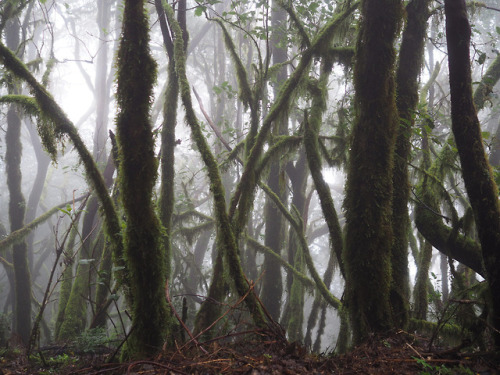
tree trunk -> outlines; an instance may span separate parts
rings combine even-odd
[[[124,231],[124,253],[129,270],[130,281],[132,326],[124,358],[146,358],[158,352],[167,336],[167,330],[170,313],[167,307],[164,294],[165,276],[165,258],[161,238],[160,222],[156,214],[152,199],[152,195],[157,173],[152,127],[149,118],[150,102],[153,92],[153,84],[156,77],[156,64],[151,56],[149,48],[149,29],[144,0],[126,0],[124,4],[123,24],[119,49],[117,55],[117,102],[119,109],[116,123],[120,162],[119,169],[120,192],[126,219],[126,227]]]
[[[395,98],[394,75],[395,54],[394,45],[402,16],[402,9],[400,0],[364,0],[361,4],[361,22],[357,44],[357,52],[354,81],[357,115],[352,134],[352,142],[344,206],[346,210],[346,241],[345,256],[347,299],[352,325],[354,342],[358,343],[367,338],[369,334],[385,332],[393,327],[393,322],[389,296],[391,288],[391,249],[393,237],[391,220],[392,212],[391,206],[393,187],[392,177],[394,149],[398,119]]]
[[[262,284],[262,294],[261,298],[264,305],[273,319],[277,322],[280,317],[283,286],[281,270],[281,266],[277,260],[266,254],[264,257],[263,268],[264,272]],[[284,228],[283,217],[278,208],[267,197],[265,207],[265,245],[278,254],[282,254],[284,242]],[[286,37],[286,13],[283,9],[279,8],[277,2],[273,0],[272,5],[271,16],[272,34],[271,39],[272,59],[273,65],[284,63],[287,59],[287,50],[285,46],[284,40]],[[279,159],[271,161],[270,170],[267,184],[286,206],[285,174]],[[288,120],[287,115],[283,114],[275,122],[273,126],[272,134],[276,136],[286,134],[287,130]],[[277,74],[277,81],[273,90],[275,99],[278,96],[280,88],[287,78],[287,69],[284,65]]]
[[[408,214],[408,203],[410,196],[410,189],[407,164],[411,150],[410,137],[412,133],[414,122],[414,115],[418,101],[418,78],[420,74],[423,61],[425,41],[425,34],[428,16],[428,0],[413,0],[406,5],[407,16],[406,26],[404,30],[399,55],[399,62],[396,75],[397,93],[397,107],[400,118],[400,122],[397,132],[393,177],[392,219],[393,231],[393,242],[391,254],[392,272],[391,295],[391,303],[394,321],[397,327],[405,329],[409,320],[409,299],[410,295],[409,284],[408,253],[408,229],[410,224]]]
[[[13,232],[24,227],[26,204],[21,187],[21,159],[22,155],[21,132],[21,119],[15,105],[11,105],[8,110],[7,115],[7,129],[5,137],[6,151],[5,157],[7,177],[7,184],[10,197],[9,204],[10,231]],[[26,241],[24,240],[13,246],[13,263],[14,267],[15,291],[14,320],[13,331],[26,346],[28,343],[31,331],[31,284]],[[7,46],[12,50],[17,50],[19,43],[19,27],[17,19],[13,18],[7,22],[6,33]],[[18,88],[12,85],[9,89],[9,93],[13,94],[18,93]]]
[[[471,31],[467,16],[465,0],[445,0],[446,32],[448,51],[450,89],[451,97],[452,128],[459,154],[465,185],[473,211],[476,224],[486,272],[486,279],[489,286],[492,299],[492,310],[491,323],[496,331],[493,333],[496,347],[500,347],[500,209],[498,199],[498,190],[494,180],[493,174],[484,151],[480,125],[473,102],[470,58],[469,54]]]

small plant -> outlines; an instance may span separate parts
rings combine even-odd
[[[107,335],[106,329],[102,328],[93,328],[95,329],[90,329],[82,333],[74,342],[75,347],[76,351],[86,353],[96,353],[100,349],[107,346],[114,339]]]
[[[473,371],[460,365],[451,369],[447,367],[443,364],[439,366],[434,366],[428,363],[425,359],[421,358],[411,357],[424,369],[418,375],[474,375]]]

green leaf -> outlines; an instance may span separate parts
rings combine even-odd
[[[67,215],[70,215],[70,212],[64,209],[60,208],[58,210]]]
[[[486,57],[486,53],[482,52],[477,60],[478,64],[483,65],[485,61],[487,56]]]
[[[202,6],[198,6],[197,8],[196,6],[195,12],[195,16],[199,17],[202,16],[203,13],[206,9],[206,7]]]

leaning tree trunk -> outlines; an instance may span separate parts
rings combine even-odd
[[[369,333],[385,332],[393,326],[389,296],[391,288],[391,247],[393,238],[391,216],[393,158],[398,116],[395,100],[394,74],[395,56],[394,44],[402,17],[401,0],[364,0],[361,4],[361,25],[358,37],[354,81],[357,116],[353,131],[345,199],[346,217],[345,265],[346,271],[347,299],[352,325],[354,342],[357,343],[368,337]]]
[[[473,210],[486,271],[486,279],[490,288],[492,308],[491,322],[493,326],[495,345],[500,348],[500,208],[498,200],[498,191],[491,168],[484,150],[480,126],[473,100],[470,58],[469,54],[471,30],[468,20],[465,0],[445,0],[446,30],[448,49],[449,73],[451,100],[452,128],[460,159],[466,190]]]
[[[155,157],[152,128],[149,118],[150,103],[153,92],[153,86],[156,76],[156,64],[151,56],[149,48],[149,29],[144,0],[125,0],[124,7],[122,33],[117,58],[117,102],[119,109],[116,123],[120,162],[119,169],[120,192],[126,219],[126,227],[124,231],[124,253],[129,271],[130,279],[132,326],[125,354],[127,358],[140,358],[149,357],[158,352],[167,336],[167,329],[170,313],[167,307],[164,294],[165,272],[165,260],[161,239],[160,223],[154,209],[152,193],[157,175],[157,163]]]

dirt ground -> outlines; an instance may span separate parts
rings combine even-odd
[[[111,353],[87,355],[64,354],[64,359],[59,365],[52,363],[45,366],[39,361],[28,361],[21,355],[0,356],[0,375],[27,374],[38,374],[42,375],[55,374],[67,375],[72,374],[92,375],[103,374],[111,375],[118,374],[160,374],[164,375],[191,374],[246,374],[253,375],[276,374],[337,374],[341,375],[356,374],[412,374],[431,375],[435,374],[472,375],[500,375],[500,358],[490,353],[469,352],[455,348],[434,348],[430,350],[428,339],[401,331],[382,338],[373,338],[345,355],[311,354],[299,345],[287,342],[282,338],[245,338],[219,339],[203,345],[190,344],[173,351],[167,351],[152,360],[126,363],[108,363]],[[47,358],[54,358],[53,354],[48,352],[42,355]]]

